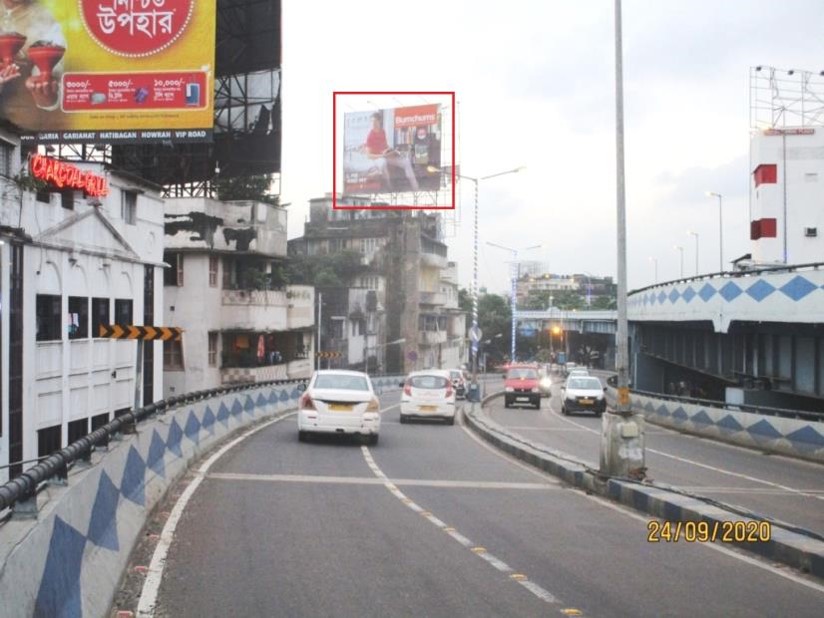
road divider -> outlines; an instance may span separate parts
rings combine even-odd
[[[480,437],[504,452],[532,466],[559,478],[573,486],[610,499],[659,519],[671,522],[706,522],[711,529],[724,528],[728,522],[752,522],[756,525],[764,521],[770,522],[771,533],[768,539],[755,542],[733,538],[731,544],[769,559],[789,565],[803,572],[824,578],[824,539],[813,533],[752,513],[745,515],[740,510],[727,508],[720,503],[689,494],[676,488],[650,482],[641,482],[627,479],[602,476],[585,462],[567,454],[526,438],[494,422],[484,411],[485,406],[503,394],[495,393],[485,398],[479,407],[464,408],[464,423]]]

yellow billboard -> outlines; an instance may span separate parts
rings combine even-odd
[[[214,81],[216,0],[4,0],[0,8],[0,116],[22,128],[24,141],[44,143],[76,142],[205,141],[211,139],[214,115],[213,87]]]

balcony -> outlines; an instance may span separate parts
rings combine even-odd
[[[221,300],[221,323],[225,329],[233,329],[257,331],[287,330],[289,326],[288,319],[288,310],[289,300],[286,291],[280,290],[223,290]]]
[[[429,305],[437,305],[439,306],[446,305],[447,299],[445,294],[438,292],[420,292],[419,296],[419,300],[420,304]]]
[[[447,343],[447,333],[444,331],[419,331],[418,341],[420,345],[425,345],[430,346]]]
[[[288,302],[288,307],[287,320],[289,329],[299,329],[313,326],[315,322],[314,317],[314,301],[315,297],[314,288],[310,286],[296,286],[288,286],[286,290],[286,298]]]

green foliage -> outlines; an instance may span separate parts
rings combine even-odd
[[[222,201],[241,200],[251,200],[275,205],[279,205],[279,195],[269,193],[272,181],[271,175],[245,176],[229,178],[218,177],[212,182],[216,191],[218,199]]]
[[[305,256],[295,256],[291,258],[285,275],[290,282],[297,284],[320,286],[340,286],[351,285],[353,279],[365,269],[361,262],[361,254],[354,251],[344,251],[333,255]]]
[[[472,298],[470,292],[464,288],[460,288],[458,295],[458,301],[459,307],[462,311],[466,312],[468,316],[471,316],[472,310]]]
[[[613,297],[607,296],[599,296],[592,301],[591,309],[608,310],[613,310],[617,309],[617,299]]]

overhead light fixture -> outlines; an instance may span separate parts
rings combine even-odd
[[[787,73],[790,77],[791,76],[793,75],[795,71],[793,69],[789,69]]]
[[[760,72],[762,70],[762,66],[760,65],[759,65],[755,67],[755,71]]]

